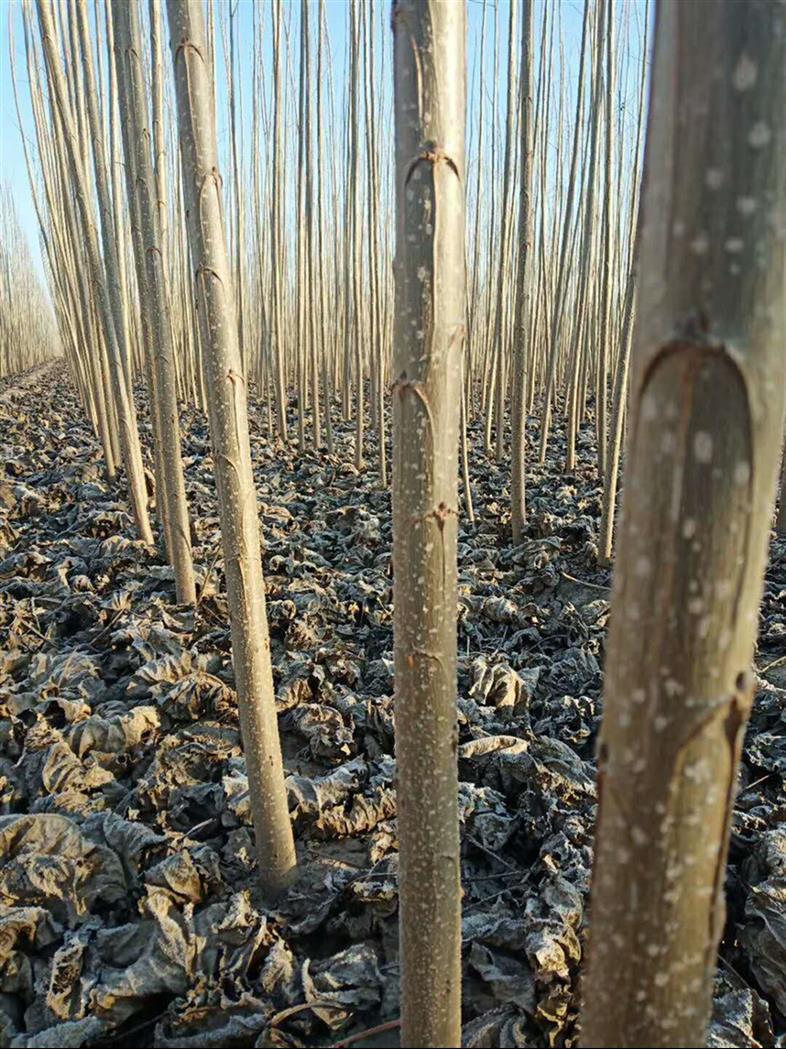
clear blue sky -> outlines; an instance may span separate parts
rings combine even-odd
[[[9,18],[14,19],[14,41],[17,58],[17,73],[22,101],[23,120],[29,136],[32,126],[24,64],[20,0],[0,0],[0,180],[10,185],[21,224],[30,241],[32,255],[40,267],[37,225],[22,152],[20,134],[14,105],[9,56]],[[570,97],[575,87],[584,0],[558,0],[558,11],[565,42],[565,63],[571,79]],[[334,81],[339,101],[345,74],[347,0],[326,0],[326,11],[331,42]],[[237,19],[241,68],[249,69],[253,37],[253,0],[238,0]],[[473,73],[480,48],[480,29],[483,6],[482,0],[468,0],[468,90],[473,86]],[[499,0],[500,55],[495,64],[489,61],[489,68],[497,67],[500,117],[504,121],[506,32],[509,0]],[[381,5],[380,29],[388,52],[385,58],[385,78],[381,79],[382,55],[376,60],[381,90],[387,98],[391,92],[390,32],[387,0],[377,0]],[[631,65],[635,68],[644,0],[630,0]],[[536,0],[536,43],[543,14],[544,2],[551,3],[551,12],[556,9],[555,0]],[[256,0],[266,5],[265,64],[270,68],[269,55],[270,37],[268,4],[263,0]],[[244,119],[250,119],[250,87],[247,79],[244,86]],[[226,91],[223,76],[218,75],[219,107],[223,112]],[[487,19],[490,27],[493,23],[493,0],[489,0]],[[491,56],[492,39],[490,30],[487,34],[487,62]],[[293,15],[297,16],[298,4],[293,0],[289,0]],[[635,77],[631,78],[631,104],[635,95]],[[212,0],[227,9],[230,0]],[[317,0],[309,0],[311,4],[315,21]],[[295,24],[291,45],[296,48],[297,40]],[[220,126],[221,141],[226,141],[226,129]],[[617,0],[614,8],[622,11],[623,5]]]
[[[30,242],[32,257],[40,268],[40,254],[38,246],[38,229],[26,172],[14,102],[9,55],[9,16],[15,19],[15,42],[17,55],[21,55],[21,27],[18,23],[20,0],[0,0],[0,181],[10,186],[20,222]],[[30,123],[31,117],[27,96],[23,57],[17,64],[20,92],[25,117]]]
[[[10,185],[20,222],[30,242],[32,256],[41,267],[38,240],[38,227],[26,170],[14,100],[9,52],[10,34],[9,21],[13,20],[13,40],[16,57],[16,68],[23,122],[29,139],[32,133],[32,114],[29,102],[24,55],[24,45],[21,18],[21,0],[0,0],[0,182]],[[343,82],[345,59],[344,47],[346,36],[347,0],[326,0],[326,12],[334,59],[334,74],[337,86]],[[243,65],[250,65],[253,36],[252,21],[254,0],[237,0],[238,37]],[[223,78],[218,76],[219,106],[223,110],[225,87]],[[230,0],[213,0],[216,6],[228,7]],[[226,139],[226,129],[221,128],[222,141]],[[291,7],[297,0],[285,0]],[[265,59],[269,69],[269,53]],[[310,0],[315,9],[317,5],[315,0]],[[268,30],[266,44],[270,43]]]

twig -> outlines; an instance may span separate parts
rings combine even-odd
[[[310,1009],[324,1008],[345,1011],[346,1007],[330,1001],[317,999],[313,1001],[301,1003],[283,1010],[273,1016],[269,1022],[268,1026],[272,1027],[277,1026],[293,1016]]]
[[[125,1030],[121,1029],[109,1034],[100,1040],[98,1044],[102,1046],[109,1046],[114,1045],[119,1042],[126,1042],[129,1038],[138,1034],[151,1026],[157,1025],[166,1015],[166,1010],[165,1010]]]
[[[752,789],[769,779],[776,773],[772,772],[769,772],[767,773],[743,788],[742,793]]]
[[[562,577],[570,581],[586,587],[602,591],[609,592],[612,588],[609,586],[603,585],[580,579],[571,575],[567,572],[561,571],[560,573]]]
[[[743,988],[747,987],[747,983],[740,974],[728,960],[719,953],[718,958],[719,962],[727,968],[734,976],[739,981],[739,985]]]
[[[34,626],[29,622],[24,624],[25,628],[40,639],[42,642],[47,643],[50,639],[43,635],[39,629],[35,626]]]
[[[782,663],[786,662],[786,655],[778,657],[771,661],[765,666],[764,666],[760,672],[761,675],[765,674],[768,670]]]
[[[473,884],[480,882],[507,878],[516,876],[522,873],[524,873],[517,870],[510,870],[487,875],[477,876],[462,880],[462,884],[467,885]]]
[[[198,609],[205,594],[207,586],[221,552],[221,543],[217,547],[216,552],[211,563],[210,564],[204,578],[200,593],[197,599],[195,608]]]
[[[487,903],[492,902],[504,895],[512,891],[512,888],[509,886],[488,896],[481,898],[480,900],[474,901],[466,908],[465,914]]]
[[[114,615],[106,625],[90,642],[90,648],[95,647],[96,642],[111,630],[125,612],[129,610],[125,608],[120,608]]]
[[[365,1038],[370,1037],[390,1031],[399,1029],[401,1025],[401,1019],[396,1019],[356,1033],[332,1045],[331,1049],[344,1049]]]
[[[470,835],[466,835],[465,839],[474,847],[485,853],[498,862],[513,872],[522,874],[526,873],[512,863],[505,859],[501,856],[485,846],[475,838]]]

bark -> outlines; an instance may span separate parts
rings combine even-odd
[[[320,0],[317,66],[317,182],[318,186],[316,226],[317,236],[317,258],[318,298],[316,306],[319,316],[320,367],[324,389],[325,401],[324,409],[327,453],[332,456],[334,449],[331,413],[332,401],[332,387],[329,368],[326,360],[328,352],[328,307],[326,295],[327,277],[326,272],[324,202],[327,176],[324,155],[325,130],[326,118],[324,110],[324,55],[326,35],[326,21],[324,0]]]
[[[114,249],[111,237],[111,215],[104,208],[101,222],[106,259],[101,256],[87,177],[77,139],[77,129],[66,92],[66,83],[53,20],[53,10],[46,0],[38,0],[37,8],[40,30],[49,76],[49,84],[62,125],[70,169],[79,208],[82,230],[103,331],[106,341],[116,409],[118,413],[120,443],[127,477],[132,508],[138,533],[143,542],[152,546],[153,538],[147,510],[147,499],[135,409],[130,391],[126,386],[123,364],[112,306],[111,291],[115,284],[111,270],[107,276],[105,262],[110,268]],[[95,175],[99,190],[105,179],[103,143],[94,142]],[[105,204],[108,198],[105,191],[101,196]]]
[[[590,5],[585,5],[582,30],[572,147],[567,196],[565,206],[551,330],[552,352],[556,353],[561,340],[564,311],[570,279],[568,263],[575,253],[578,230],[580,223],[580,203],[574,220],[574,203],[580,179],[577,171],[581,150],[581,134],[583,123],[585,70],[591,13]],[[573,317],[573,330],[576,334],[570,359],[570,374],[567,393],[568,434],[565,471],[570,473],[574,467],[575,445],[575,389],[580,367],[581,329],[581,320]]]
[[[159,403],[150,409],[157,412],[159,429],[161,474],[165,490],[163,497],[169,541],[169,554],[175,574],[178,602],[192,604],[197,600],[190,537],[190,528],[180,444],[179,413],[176,392],[176,372],[168,290],[166,286],[162,232],[158,208],[144,76],[141,63],[143,53],[136,5],[130,4],[113,4],[118,81],[121,91],[120,98],[125,100],[123,127],[129,202],[136,197],[140,222],[140,235],[136,248],[142,309],[147,309],[156,379],[150,393]]]
[[[635,188],[632,194],[630,228],[631,245],[625,298],[619,343],[619,357],[616,370],[611,420],[610,443],[607,452],[603,491],[599,546],[599,565],[610,566],[612,559],[615,510],[622,445],[627,405],[628,377],[631,339],[635,309],[638,255],[640,242],[639,199],[638,192]],[[643,63],[640,76],[636,145],[633,164],[633,178],[637,176],[639,170],[642,140],[646,67]],[[643,47],[646,52],[649,26],[647,2],[645,6],[645,25]]]
[[[533,89],[533,21],[532,0],[523,0],[523,13],[521,35],[521,65],[520,80],[521,114],[520,143],[522,172],[519,194],[518,237],[518,262],[513,375],[511,474],[511,510],[513,543],[521,543],[523,526],[526,519],[525,493],[526,421],[525,375],[527,350],[526,337],[530,321],[530,291],[529,272],[530,250],[533,232],[531,197],[533,151],[532,101]]]
[[[465,307],[464,200],[465,7],[455,0],[397,0],[393,8],[395,87],[396,208],[396,268],[393,401],[394,635],[400,859],[399,899],[402,1012],[402,1046],[459,1046],[460,1042],[460,887],[457,794],[456,653],[456,571],[458,438]]]
[[[618,365],[613,398],[610,440],[607,458],[603,489],[598,558],[599,566],[608,567],[612,562],[614,517],[626,407],[625,402],[629,364],[629,350],[636,289],[636,273],[635,264],[629,273],[620,343],[621,358]]]
[[[467,416],[465,384],[462,379],[461,393],[460,438],[461,472],[465,509],[468,521],[474,525],[475,519],[469,465],[469,457],[467,431]]]
[[[497,462],[501,462],[504,449],[505,423],[505,380],[509,339],[508,335],[507,314],[509,299],[508,277],[510,270],[511,245],[513,230],[511,199],[513,190],[514,175],[516,92],[515,45],[518,0],[510,0],[508,26],[507,98],[501,227],[500,231],[499,264],[496,281],[496,303],[494,337],[494,364],[492,368],[492,385],[490,402],[495,404],[494,413],[496,421],[495,454]]]
[[[360,129],[359,102],[361,95],[360,64],[360,21],[359,6],[352,3],[350,12],[351,22],[350,102],[349,125],[351,183],[348,190],[351,201],[351,235],[352,341],[354,352],[357,397],[356,410],[355,465],[360,471],[364,466],[364,439],[365,425],[364,382],[365,360],[363,350],[362,282],[361,275],[361,217],[359,191],[361,182]]]
[[[296,858],[286,796],[274,696],[256,496],[252,471],[247,413],[247,395],[241,360],[231,274],[224,231],[213,97],[201,0],[167,0],[175,75],[183,188],[188,214],[189,239],[201,318],[209,413],[231,623],[233,660],[255,831],[261,888],[272,898],[290,882],[296,874]]]
[[[605,0],[606,40],[605,125],[605,153],[601,285],[601,295],[597,351],[599,356],[597,381],[596,418],[598,470],[600,477],[606,476],[607,416],[609,361],[613,354],[611,306],[612,284],[612,267],[615,254],[612,225],[612,179],[614,159],[614,134],[615,124],[614,101],[614,71],[615,67],[614,24],[615,20],[614,7],[610,0]]]
[[[296,286],[298,349],[298,431],[300,452],[305,448],[305,416],[307,408],[308,379],[312,350],[312,340],[310,336],[309,314],[311,307],[310,284],[310,192],[308,184],[310,180],[310,80],[309,7],[307,3],[301,5],[300,18],[299,104],[298,115],[297,215],[297,279]]]
[[[271,200],[271,227],[273,264],[271,268],[271,283],[273,342],[276,400],[276,414],[278,431],[285,443],[288,438],[286,409],[287,405],[283,343],[283,304],[281,271],[284,265],[283,244],[282,193],[282,158],[284,151],[284,138],[283,61],[281,24],[282,20],[281,0],[273,0],[272,14],[273,24],[273,88],[274,92],[273,113],[273,162]]]
[[[247,357],[248,351],[245,334],[245,285],[242,249],[244,238],[244,197],[241,191],[241,162],[238,151],[237,114],[237,107],[235,84],[235,22],[238,4],[219,6],[223,14],[228,10],[229,18],[229,55],[225,50],[224,55],[227,66],[227,82],[229,117],[230,151],[234,210],[232,227],[234,235],[234,263],[235,277],[234,281],[238,324],[238,335],[241,357],[244,368],[244,375],[252,374]]]
[[[588,1046],[704,1046],[717,948],[724,924],[723,885],[739,756],[756,680],[750,671],[773,507],[784,409],[786,234],[781,210],[786,191],[786,49],[778,2],[731,4],[718,0],[697,4],[662,0],[657,9],[655,55],[648,132],[638,316],[632,363],[631,422],[606,668],[603,727],[599,755],[599,803],[582,1044]]]
[[[579,312],[585,310],[588,299],[591,295],[592,276],[594,271],[592,264],[595,238],[596,202],[597,194],[596,173],[599,145],[603,43],[603,12],[606,0],[599,0],[596,16],[595,36],[591,90],[591,115],[589,152],[586,181],[587,189],[586,199],[583,205],[581,258],[579,264],[581,291],[577,308]],[[539,446],[539,463],[545,463],[550,431],[553,404],[556,388],[558,357],[556,341],[551,348],[541,419],[541,432]],[[584,414],[582,409],[578,414],[579,418]]]
[[[157,377],[153,359],[155,351],[151,326],[152,310],[148,305],[140,204],[136,191],[136,159],[133,134],[130,142],[126,164],[119,153],[112,166],[116,180],[113,194],[116,238],[130,224],[133,261],[137,278],[137,289],[139,308],[136,328],[141,330],[144,347],[144,368],[149,400],[149,415],[153,440],[155,476],[155,501],[156,511],[162,526],[167,556],[171,564],[172,551],[162,450],[160,410],[161,403],[157,390]],[[112,121],[109,126],[113,136],[119,147],[121,110],[127,114],[128,105],[124,71],[115,43],[113,6],[105,5],[105,24]],[[120,218],[122,200],[118,178],[121,168],[125,176],[127,188],[128,219],[124,221]],[[133,371],[133,364],[127,310],[125,318],[129,341],[127,360],[129,373]],[[122,122],[123,138],[128,140],[130,132],[127,119]],[[118,259],[125,249],[118,249]]]

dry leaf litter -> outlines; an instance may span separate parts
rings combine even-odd
[[[398,1016],[396,807],[392,651],[390,502],[371,465],[359,474],[352,464],[352,425],[335,422],[336,455],[299,454],[267,435],[268,412],[251,398],[252,447],[262,528],[276,694],[302,878],[273,909],[257,896],[245,766],[238,727],[209,436],[204,416],[183,410],[183,444],[199,594],[197,611],[175,605],[172,569],[135,539],[122,484],[106,485],[97,444],[61,365],[49,365],[0,385],[0,984],[0,1046],[321,1047]],[[484,457],[479,425],[470,432],[476,524],[462,520],[459,541],[459,753],[463,894],[464,1044],[469,1047],[574,1046],[595,809],[594,750],[601,712],[603,642],[609,613],[608,575],[595,567],[600,498],[591,426],[582,427],[576,473],[563,476],[564,433],[557,431],[546,467],[529,466],[527,540],[515,549],[508,538],[506,469]],[[761,617],[757,697],[744,752],[727,881],[728,909],[709,1044],[714,1047],[786,1046],[786,542],[773,539]],[[149,424],[139,420],[149,456]]]

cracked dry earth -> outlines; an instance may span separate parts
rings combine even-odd
[[[196,611],[175,605],[172,573],[158,553],[135,541],[121,482],[106,486],[97,445],[61,364],[52,364],[0,385],[0,1046],[326,1046],[398,1016],[396,799],[394,783],[389,495],[378,488],[373,465],[359,475],[352,466],[352,426],[336,422],[336,456],[298,455],[267,435],[267,411],[251,400],[252,445],[263,533],[277,700],[303,878],[273,911],[257,899],[244,760],[238,730],[209,439],[204,417],[190,409],[183,412],[183,440],[200,597]],[[477,422],[470,437],[477,524],[462,523],[460,537],[459,692],[465,1023],[466,1047],[574,1045],[595,807],[594,746],[599,723],[608,576],[594,568],[599,502],[591,426],[583,427],[578,470],[568,478],[560,472],[565,435],[557,432],[547,466],[529,472],[529,536],[518,550],[508,540],[506,469],[486,459]],[[761,619],[757,699],[745,748],[727,881],[728,911],[710,1040],[712,1046],[786,1046],[786,663],[786,542],[773,541]]]

